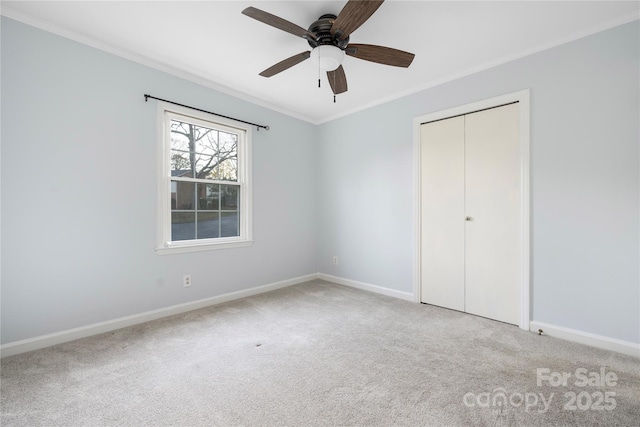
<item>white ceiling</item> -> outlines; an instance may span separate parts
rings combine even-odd
[[[260,77],[258,73],[283,59],[310,49],[306,41],[242,15],[241,10],[252,5],[306,28],[323,13],[338,14],[346,1],[3,1],[1,5],[3,15],[176,74],[313,123],[321,123],[367,107],[602,30],[638,19],[640,1],[532,1],[386,1],[368,21],[351,35],[350,42],[383,45],[415,53],[415,60],[408,69],[387,66],[347,57],[344,62],[349,90],[333,103],[333,95],[324,75],[322,89],[317,87],[318,71],[309,60],[270,78]]]

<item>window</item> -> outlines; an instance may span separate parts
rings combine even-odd
[[[247,245],[251,244],[251,219],[249,167],[250,157],[250,128],[204,113],[159,102],[159,121],[161,125],[159,159],[160,169],[159,186],[158,253],[184,252]]]

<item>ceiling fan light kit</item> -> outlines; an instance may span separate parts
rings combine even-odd
[[[342,63],[346,53],[337,46],[329,45],[319,45],[312,50],[310,57],[313,63],[322,71],[332,71],[338,68]]]
[[[323,15],[306,29],[277,16],[253,7],[249,7],[243,10],[243,14],[266,24],[302,38],[307,41],[312,50],[303,52],[286,59],[262,71],[260,75],[266,77],[270,77],[283,71],[309,58],[314,62],[320,72],[325,71],[334,95],[334,103],[336,95],[347,91],[347,79],[342,64],[344,60],[345,54],[355,58],[387,65],[406,68],[410,65],[415,54],[383,46],[360,44],[348,44],[351,33],[365,23],[369,18],[380,6],[384,0],[349,0],[338,15],[327,14]]]

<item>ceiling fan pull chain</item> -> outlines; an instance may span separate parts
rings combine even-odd
[[[335,70],[332,76],[333,78],[333,86],[335,89],[336,85],[336,75]],[[336,103],[336,95],[334,91],[334,93],[333,102]]]

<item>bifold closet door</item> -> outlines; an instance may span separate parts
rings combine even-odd
[[[464,150],[465,141],[464,116],[452,118],[421,125],[421,190],[422,194],[421,225],[421,279],[422,287],[421,298],[423,302],[462,311],[465,309],[465,230],[464,213],[465,193]]]
[[[465,115],[465,214],[470,220],[466,221],[465,270],[465,311],[474,314],[513,324],[519,324],[521,253],[520,233],[521,213],[521,183],[518,141],[519,135],[519,107],[517,103]]]
[[[421,299],[426,303],[454,309],[513,324],[519,324],[520,300],[520,265],[521,182],[519,156],[519,117],[518,104],[510,104],[473,113],[423,124],[421,130]]]

